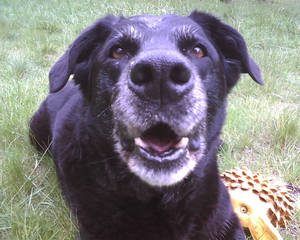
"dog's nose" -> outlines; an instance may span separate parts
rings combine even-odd
[[[137,62],[132,68],[130,76],[129,84],[129,88],[134,92],[141,98],[146,98],[152,100],[157,100],[163,103],[167,103],[179,100],[193,88],[193,82],[191,76],[191,71],[181,59],[170,59],[165,57],[155,56],[150,56],[152,57],[145,58]]]

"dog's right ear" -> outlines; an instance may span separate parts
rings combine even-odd
[[[111,32],[112,27],[113,23],[118,19],[113,16],[107,16],[99,20],[89,27],[84,30],[75,40],[69,47],[68,49],[52,67],[49,74],[50,90],[51,93],[55,93],[64,87],[68,80],[72,73],[73,75],[76,64],[87,59],[90,55],[93,49],[104,42]]]
[[[237,83],[239,77],[239,73],[248,73],[254,81],[263,86],[263,83],[259,67],[249,55],[245,41],[241,34],[235,29],[228,25],[222,22],[215,17],[209,14],[203,12],[193,11],[189,17],[202,27],[205,33],[212,41],[215,46],[224,57],[225,59],[225,72],[227,81],[228,91]]]

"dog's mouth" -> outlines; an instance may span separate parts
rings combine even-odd
[[[204,137],[195,136],[194,134],[182,135],[178,132],[184,132],[177,129],[178,133],[169,125],[162,122],[158,122],[139,134],[137,137],[130,137],[127,135],[124,137],[126,130],[122,134],[119,130],[119,139],[121,144],[121,148],[119,152],[131,171],[143,180],[153,186],[165,186],[174,184],[182,180],[192,172],[202,155],[205,148],[202,142]]]
[[[174,160],[180,156],[179,151],[187,148],[189,140],[189,137],[183,137],[178,135],[171,129],[169,125],[162,123],[158,123],[147,130],[139,137],[134,138],[135,146],[136,146],[139,154],[143,157],[152,160],[160,161],[169,160]]]
[[[153,125],[143,132],[138,136],[134,138],[129,137],[125,133],[121,134],[120,140],[123,150],[133,155],[137,155],[145,161],[152,161],[161,163],[171,161],[179,160],[185,156],[187,152],[191,152],[198,151],[201,147],[201,143],[200,139],[192,134],[188,135],[180,135],[175,132],[170,125],[160,122]],[[127,137],[121,137],[125,135]]]

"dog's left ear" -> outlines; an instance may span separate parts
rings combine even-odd
[[[264,85],[261,76],[260,69],[254,61],[248,54],[248,52],[245,41],[239,32],[230,26],[221,22],[220,20],[213,16],[203,12],[193,11],[189,17],[202,27],[207,37],[211,39],[216,47],[223,55],[225,59],[225,71],[235,70],[244,73],[248,73],[254,81],[261,85]],[[238,76],[233,78],[229,76],[227,78],[228,86],[230,90],[234,85],[238,79]]]
[[[76,69],[80,68],[83,62],[87,61],[93,49],[104,42],[110,33],[112,26],[117,19],[114,16],[110,15],[97,21],[92,25],[84,30],[75,40],[69,47],[68,49],[53,66],[50,71],[49,75],[50,89],[50,93],[54,93],[62,89],[66,84],[71,74],[75,73]]]

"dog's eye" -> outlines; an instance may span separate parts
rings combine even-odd
[[[112,49],[111,53],[111,57],[115,59],[119,59],[123,58],[126,54],[126,51],[121,47],[116,47]]]
[[[192,55],[198,58],[201,58],[205,56],[204,50],[203,50],[201,46],[196,46],[192,48],[190,52],[191,54]]]

